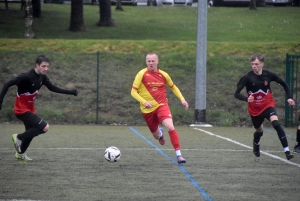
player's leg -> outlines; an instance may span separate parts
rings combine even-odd
[[[256,157],[260,157],[260,140],[263,135],[263,124],[264,120],[263,116],[251,116],[252,122],[255,129],[256,130],[253,135],[253,152]]]
[[[296,135],[296,141],[294,149],[294,153],[300,153],[300,123],[297,128]],[[299,119],[298,119],[300,122],[300,116],[299,114]]]
[[[296,135],[296,143],[294,149],[294,153],[300,153],[300,124],[297,128]]]
[[[154,138],[158,140],[161,145],[164,145],[165,143],[165,141],[163,133],[163,129],[161,128],[159,128],[159,124],[160,124],[156,114],[156,111],[149,113],[143,113],[143,116],[146,123],[148,127]]]
[[[30,112],[26,113],[21,115],[17,115],[17,118],[23,121],[26,131],[20,134],[16,134],[12,135],[16,138],[17,143],[13,143],[16,145],[17,153],[19,153],[14,156],[19,159],[26,160],[27,157],[31,160],[25,153],[31,142],[33,138],[39,135],[48,131],[49,127],[49,125],[42,119],[36,115]]]
[[[171,143],[173,146],[173,147],[175,150],[178,162],[179,163],[186,163],[186,161],[182,156],[180,148],[180,141],[179,136],[174,126],[171,113],[169,107],[165,105],[158,108],[158,116],[159,120],[166,128],[169,134]]]
[[[290,153],[290,152],[286,135],[278,120],[278,117],[276,113],[275,108],[269,108],[267,109],[273,112],[269,112],[269,114],[272,113],[272,116],[269,117],[269,121],[271,122],[273,127],[276,131],[279,139],[281,143],[283,148],[286,155],[286,158],[289,160],[295,157]]]
[[[176,129],[174,128],[173,121],[171,118],[167,118],[163,120],[162,123],[166,128],[169,134],[171,143],[173,146],[173,147],[175,150],[177,158],[179,164],[182,163],[186,163],[186,161],[182,156],[181,152],[180,141],[179,136]]]

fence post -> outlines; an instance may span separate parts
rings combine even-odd
[[[99,103],[98,104],[99,100],[99,63],[100,57],[99,53],[100,54],[98,50],[97,55],[97,75],[96,73],[97,77],[97,81],[96,85],[97,83],[96,90],[97,91],[96,95],[97,93],[96,97],[97,95],[96,100],[96,124],[98,124],[98,109],[99,111],[98,107]]]

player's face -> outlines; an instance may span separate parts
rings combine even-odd
[[[48,62],[43,62],[39,65],[40,64],[36,64],[35,70],[37,74],[46,74],[48,70],[49,64]]]
[[[158,59],[157,55],[153,54],[154,55],[147,55],[146,60],[146,62],[148,69],[149,70],[153,72],[156,72],[157,71]]]
[[[262,74],[262,70],[264,63],[265,62],[262,62],[257,59],[255,60],[250,63],[253,71],[255,74],[260,75]]]

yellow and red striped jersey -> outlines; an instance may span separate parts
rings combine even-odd
[[[131,94],[136,100],[140,102],[140,108],[143,113],[149,113],[153,111],[157,108],[162,105],[168,104],[168,102],[166,90],[166,86],[170,87],[174,94],[182,101],[184,98],[181,93],[179,89],[176,87],[171,78],[165,71],[159,70],[156,72],[149,71],[147,68],[145,68],[138,72],[133,83],[132,87]],[[151,102],[153,107],[147,109],[144,105],[145,102]]]

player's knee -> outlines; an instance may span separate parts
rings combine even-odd
[[[45,134],[49,129],[49,128],[50,127],[48,123],[44,129],[43,130]]]
[[[274,120],[273,122],[272,120],[272,124],[275,129],[280,128],[280,124],[278,120]]]
[[[168,124],[170,125],[165,125],[166,128],[168,132],[171,131],[175,130],[175,128],[173,124]]]
[[[255,126],[256,133],[257,132],[259,132],[260,133],[264,131],[262,123],[260,126],[256,128]]]

